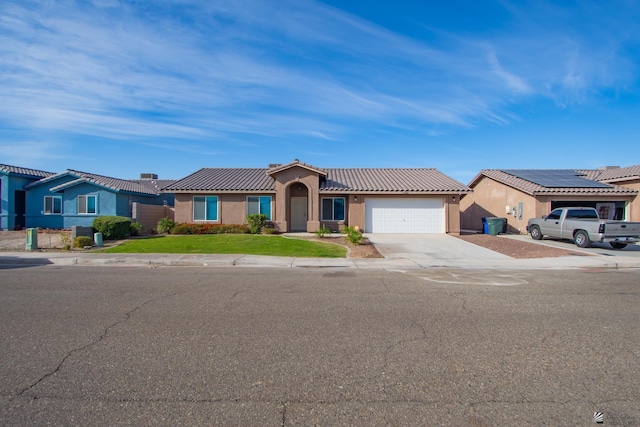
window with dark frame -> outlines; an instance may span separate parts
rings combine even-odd
[[[97,195],[79,195],[77,199],[78,203],[78,214],[97,214]]]
[[[44,196],[44,215],[58,214],[62,214],[62,198],[59,196]]]
[[[335,198],[322,198],[322,215],[321,219],[324,221],[345,221],[345,197],[337,197]]]
[[[259,214],[263,214],[267,216],[267,220],[271,221],[271,206],[272,196],[247,196],[247,215]]]
[[[218,196],[194,196],[193,201],[193,217],[194,221],[218,221]]]

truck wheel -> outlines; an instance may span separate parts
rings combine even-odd
[[[615,249],[622,249],[626,247],[628,245],[624,243],[611,242],[610,245]]]
[[[588,248],[591,246],[591,242],[588,235],[585,231],[582,230],[578,230],[574,235],[574,241],[577,246],[581,248]]]
[[[543,236],[538,226],[535,225],[531,227],[530,232],[532,239],[536,240],[540,240],[544,237]]]

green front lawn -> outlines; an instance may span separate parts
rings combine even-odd
[[[100,252],[115,253],[159,253],[194,254],[239,254],[262,255],[294,257],[312,257],[345,258],[348,249],[339,245],[299,239],[293,239],[270,235],[226,234],[208,235],[157,236],[146,238],[128,240],[117,246],[101,250]]]

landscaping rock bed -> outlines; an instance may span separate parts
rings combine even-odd
[[[523,242],[518,240],[484,234],[472,234],[470,235],[461,235],[459,238],[466,241],[506,255],[517,259],[546,258],[566,256],[585,255],[580,253],[574,251],[551,247],[531,242]]]
[[[0,231],[0,251],[24,251],[26,246],[26,230],[22,230],[18,231]],[[38,232],[38,243],[39,249],[62,249],[63,245],[63,240],[62,235],[68,235],[70,240],[71,231],[39,229]]]

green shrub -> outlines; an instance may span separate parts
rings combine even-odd
[[[142,224],[138,223],[131,223],[129,232],[131,236],[137,236],[141,234],[143,229],[143,228]]]
[[[131,221],[129,218],[120,216],[102,216],[94,219],[92,227],[95,231],[103,234],[104,240],[113,240],[124,239],[130,232]]]
[[[62,248],[64,250],[70,250],[71,248],[71,235],[67,233],[61,233],[60,236]]]
[[[177,223],[172,229],[171,233],[177,235],[189,235],[212,234],[245,234],[250,232],[248,226],[241,224],[215,224],[205,223],[201,224],[181,223]]]
[[[321,238],[328,234],[330,234],[332,233],[331,229],[326,226],[327,225],[322,225],[319,230],[318,229],[315,233],[316,236]]]
[[[87,246],[91,246],[95,245],[91,237],[87,236],[79,236],[74,239],[74,245],[72,245],[76,248],[83,248]]]
[[[274,223],[272,222],[267,222],[262,229],[262,234],[277,234],[278,232]]]
[[[160,233],[172,233],[173,228],[176,226],[176,222],[171,219],[167,217],[166,217],[157,222],[157,232]]]
[[[353,227],[348,226],[344,228],[343,233],[347,235],[346,236],[348,241],[355,245],[359,245],[361,241],[363,238],[363,233],[358,230],[357,230]]]
[[[252,234],[257,234],[261,232],[262,228],[266,225],[268,220],[267,215],[263,214],[252,214],[247,216],[247,222],[249,226],[250,232]]]

